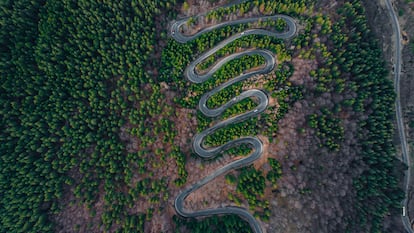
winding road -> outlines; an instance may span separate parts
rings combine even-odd
[[[397,124],[398,129],[401,143],[402,155],[402,161],[409,167],[405,172],[404,190],[406,195],[402,203],[403,208],[406,208],[404,212],[408,213],[408,201],[407,196],[408,196],[410,180],[411,170],[411,166],[409,154],[409,149],[407,143],[401,106],[400,99],[400,84],[401,64],[402,58],[401,53],[402,49],[401,40],[401,32],[399,22],[392,5],[391,0],[385,0],[386,6],[390,15],[392,23],[395,36],[396,36],[395,41],[394,66],[394,85],[395,91],[397,95],[395,103]],[[410,220],[408,214],[402,214],[402,221],[406,231],[410,233],[414,233],[413,229],[411,227]]]
[[[257,107],[251,111],[243,113],[220,122],[196,135],[193,141],[193,149],[199,156],[206,159],[213,158],[220,153],[228,149],[241,144],[248,144],[253,148],[253,152],[248,156],[230,163],[218,169],[194,184],[186,188],[176,197],[174,205],[177,213],[184,217],[198,217],[223,214],[236,214],[248,222],[255,233],[263,233],[261,225],[248,211],[243,208],[232,206],[228,206],[220,208],[195,211],[186,210],[183,205],[184,199],[191,193],[197,190],[218,176],[226,173],[231,170],[251,164],[261,156],[263,152],[263,145],[260,139],[256,137],[243,137],[214,148],[207,148],[203,147],[204,138],[217,130],[231,124],[242,121],[259,114],[265,110],[268,105],[268,97],[263,91],[255,89],[248,90],[235,97],[220,107],[213,109],[208,108],[206,104],[208,99],[216,93],[229,86],[253,76],[270,72],[275,67],[275,55],[267,50],[256,49],[232,54],[218,61],[206,74],[200,75],[195,72],[195,67],[208,57],[212,55],[225,46],[233,41],[245,36],[254,34],[272,36],[283,39],[288,39],[292,37],[296,34],[296,26],[295,22],[291,17],[284,15],[274,15],[237,20],[221,23],[204,29],[193,35],[188,36],[181,33],[179,29],[183,24],[187,22],[188,18],[177,21],[170,28],[171,35],[178,43],[185,43],[198,37],[203,34],[225,26],[253,22],[260,20],[273,20],[281,18],[286,21],[288,30],[285,32],[277,33],[261,29],[250,29],[232,36],[224,40],[214,47],[201,55],[197,59],[190,63],[186,69],[184,74],[187,79],[194,83],[201,83],[206,81],[211,78],[218,69],[231,60],[247,55],[259,55],[264,57],[265,61],[265,66],[259,70],[241,74],[234,78],[206,93],[201,97],[198,107],[203,114],[209,117],[215,117],[220,115],[228,108],[246,98],[255,97],[259,103]]]

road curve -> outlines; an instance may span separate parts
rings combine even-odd
[[[187,22],[189,18],[185,18],[177,21],[173,23],[170,29],[171,36],[178,42],[185,43],[191,40],[195,39],[201,35],[206,33],[217,29],[226,26],[256,22],[260,20],[275,20],[280,18],[285,20],[289,29],[288,31],[280,33],[278,32],[273,32],[265,30],[259,29],[253,29],[245,31],[246,35],[251,34],[258,34],[272,36],[277,37],[283,39],[288,39],[294,36],[296,32],[296,26],[295,21],[290,17],[286,15],[277,14],[279,15],[265,16],[248,18],[242,19],[226,22],[220,23],[203,29],[192,35],[185,35],[180,32],[180,27]]]
[[[405,172],[405,178],[404,185],[405,197],[402,203],[403,209],[404,207],[407,213],[408,213],[408,200],[407,198],[409,189],[410,179],[411,174],[410,169],[411,165],[409,155],[409,149],[407,143],[405,132],[404,124],[400,100],[400,85],[401,63],[402,58],[401,55],[402,48],[401,41],[401,32],[398,20],[390,0],[385,0],[388,11],[390,15],[393,27],[394,33],[396,36],[395,45],[394,62],[394,85],[395,91],[397,95],[395,103],[397,124],[398,129],[401,143],[402,155],[402,161],[409,167]],[[410,233],[414,233],[413,229],[411,227],[410,220],[408,214],[402,216],[402,221],[406,231]]]
[[[192,211],[184,209],[183,203],[185,198],[190,194],[203,186],[218,176],[226,173],[231,170],[251,164],[261,156],[263,152],[263,145],[259,138],[253,137],[243,137],[214,148],[204,148],[203,143],[205,137],[230,124],[242,121],[259,114],[265,110],[268,105],[268,97],[263,91],[255,89],[245,91],[220,107],[213,109],[208,108],[206,104],[208,99],[216,93],[229,86],[246,79],[254,75],[267,73],[274,69],[275,61],[274,55],[270,51],[257,49],[233,54],[222,59],[209,70],[206,74],[200,75],[195,72],[195,67],[199,64],[206,58],[212,55],[225,46],[235,40],[248,35],[265,35],[277,37],[283,39],[288,39],[292,37],[296,34],[296,26],[295,22],[291,17],[283,15],[275,15],[273,16],[264,16],[221,23],[204,29],[193,35],[186,36],[181,33],[179,29],[183,24],[187,22],[188,18],[177,21],[170,27],[171,35],[178,43],[185,43],[196,38],[201,35],[208,32],[224,26],[247,23],[265,19],[276,19],[281,18],[285,20],[288,27],[288,31],[280,33],[271,32],[261,29],[250,29],[232,36],[224,40],[214,47],[201,55],[195,60],[189,64],[184,73],[185,77],[193,83],[201,83],[206,81],[211,78],[218,69],[231,60],[247,55],[259,55],[265,58],[265,66],[259,70],[241,74],[223,84],[204,94],[201,98],[198,106],[200,111],[208,117],[215,117],[220,115],[228,108],[246,98],[255,97],[259,103],[255,109],[224,120],[196,135],[193,141],[193,149],[199,156],[206,159],[213,158],[220,153],[228,149],[241,144],[248,144],[253,148],[253,152],[248,156],[230,163],[218,169],[191,186],[187,187],[176,197],[174,205],[177,213],[184,217],[198,217],[222,214],[236,214],[248,222],[255,233],[263,233],[260,223],[249,212],[242,208],[233,206],[229,206],[213,209],[208,209],[197,211]]]

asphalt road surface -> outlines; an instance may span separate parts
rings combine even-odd
[[[401,143],[402,155],[402,161],[409,167],[405,172],[405,178],[404,185],[405,197],[402,203],[403,209],[404,207],[406,211],[405,217],[402,213],[402,221],[406,231],[410,233],[414,233],[413,229],[411,227],[410,220],[408,214],[408,202],[407,198],[409,189],[411,170],[411,165],[409,155],[409,149],[407,143],[405,132],[404,124],[400,100],[400,85],[401,63],[402,58],[401,55],[402,48],[401,43],[401,32],[397,16],[396,15],[394,9],[390,0],[385,0],[388,11],[390,15],[393,27],[395,37],[395,46],[394,63],[393,67],[394,71],[394,87],[397,95],[395,103],[396,109],[396,113],[397,125],[399,133]]]
[[[188,18],[177,21],[171,26],[170,31],[172,37],[179,43],[185,43],[198,37],[203,34],[225,26],[253,22],[260,20],[273,20],[281,18],[286,21],[288,30],[285,32],[277,33],[261,29],[250,29],[232,36],[222,41],[218,45],[204,53],[188,65],[184,74],[187,79],[194,83],[201,83],[207,81],[218,69],[231,60],[247,55],[259,55],[264,57],[265,61],[265,66],[259,70],[241,74],[225,83],[206,93],[201,97],[198,107],[203,114],[209,117],[215,117],[220,115],[228,108],[246,98],[255,97],[258,101],[258,106],[252,110],[224,120],[196,135],[193,141],[193,150],[201,157],[207,159],[213,158],[222,152],[228,149],[241,144],[248,144],[254,151],[248,156],[230,163],[222,167],[190,186],[185,188],[175,199],[175,208],[177,213],[184,217],[198,217],[225,214],[236,214],[248,222],[255,233],[262,233],[263,231],[259,222],[247,211],[243,208],[233,206],[229,206],[213,209],[208,209],[197,211],[192,211],[184,209],[183,203],[185,198],[191,193],[195,191],[215,178],[231,170],[251,164],[261,156],[263,152],[263,143],[256,137],[243,137],[214,148],[204,148],[203,143],[205,137],[213,133],[217,130],[231,124],[242,121],[257,115],[264,111],[268,105],[268,97],[263,91],[255,89],[248,90],[235,97],[220,107],[213,109],[208,108],[206,104],[208,99],[216,93],[229,86],[258,74],[264,74],[269,72],[274,69],[275,61],[275,55],[269,51],[256,49],[233,54],[226,57],[215,64],[206,74],[200,75],[195,72],[195,67],[206,58],[212,55],[225,46],[233,41],[245,36],[254,34],[272,36],[283,39],[288,39],[292,37],[296,34],[296,26],[295,22],[291,17],[284,15],[276,15],[272,16],[267,16],[243,19],[221,23],[204,29],[193,35],[183,35],[179,30],[181,26],[187,22]]]

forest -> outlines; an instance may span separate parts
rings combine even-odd
[[[152,18],[171,8],[176,1],[1,1],[1,72],[0,99],[1,103],[0,172],[0,232],[54,232],[54,224],[49,217],[63,208],[58,202],[72,186],[73,195],[91,211],[99,196],[104,194],[104,211],[101,217],[102,222],[108,230],[116,221],[120,232],[142,231],[145,219],[149,219],[154,210],[150,209],[145,213],[130,211],[135,201],[144,199],[159,202],[168,195],[165,191],[165,179],[147,178],[139,182],[132,180],[133,174],[147,174],[152,166],[161,166],[166,157],[172,157],[180,166],[180,176],[177,184],[184,183],[186,174],[183,170],[184,160],[179,148],[172,150],[154,150],[154,139],[171,143],[175,136],[172,123],[169,119],[173,114],[173,108],[160,103],[163,98],[158,81],[150,76],[148,67],[153,67],[151,60],[157,35]],[[129,133],[139,137],[139,151],[127,150],[125,141],[119,136],[122,127]],[[163,138],[157,139],[153,136],[163,134]],[[163,115],[157,120],[146,120]],[[159,208],[160,204],[153,204],[154,208]]]
[[[106,232],[144,232],[155,216],[164,214],[170,203],[172,191],[186,185],[189,173],[186,165],[191,156],[176,144],[178,137],[176,122],[178,108],[195,109],[202,94],[235,76],[263,65],[263,58],[256,56],[246,56],[230,62],[217,71],[212,79],[202,84],[191,84],[183,78],[184,68],[198,55],[230,36],[248,29],[250,25],[237,25],[213,31],[185,44],[180,44],[167,37],[168,20],[175,20],[182,1],[170,0],[71,1],[67,0],[12,1],[7,0],[0,3],[1,28],[0,33],[0,232],[53,232],[61,230],[62,224],[56,217],[68,207],[63,201],[72,195],[71,204],[85,207],[91,219],[96,216],[100,220],[77,226],[66,226],[74,231],[96,231],[102,224]],[[303,28],[290,43],[272,37],[253,35],[242,37],[220,50],[197,67],[198,71],[203,72],[220,59],[237,51],[253,48],[268,49],[276,55],[278,63],[274,71],[262,77],[260,87],[278,103],[257,117],[224,128],[206,138],[206,146],[216,146],[242,136],[265,135],[272,144],[279,130],[279,123],[300,100],[329,93],[348,96],[332,107],[316,109],[306,117],[307,124],[297,131],[303,133],[314,132],[317,145],[335,155],[344,145],[346,128],[342,118],[345,111],[355,113],[359,130],[357,137],[361,154],[354,164],[364,169],[351,183],[357,196],[352,204],[355,212],[345,219],[347,232],[382,232],[384,218],[399,207],[404,194],[398,185],[398,175],[394,169],[395,163],[393,140],[394,92],[378,44],[368,26],[361,0],[350,0],[340,6],[335,14],[335,20],[319,12],[314,14],[314,0],[292,0],[276,1],[256,0],[225,8],[218,8],[207,15],[207,20],[224,20],[227,15],[256,11],[263,15],[286,14],[297,18]],[[237,204],[248,206],[259,220],[270,223],[274,211],[265,196],[268,189],[274,199],[280,190],[278,183],[289,170],[283,161],[269,157],[265,162],[269,168],[265,171],[251,167],[239,169],[226,178],[228,184],[237,187],[227,197]],[[171,216],[174,232],[250,232],[248,224],[237,216],[212,216],[202,220],[181,218],[175,215]],[[213,119],[196,112],[197,132],[201,131],[219,121],[253,109],[257,104],[254,99],[246,99],[229,108],[222,116]],[[291,63],[294,56],[317,61],[319,66],[308,74],[316,84],[314,88],[293,84],[290,79],[298,68]],[[248,80],[229,87],[208,100],[208,106],[214,109],[257,83]],[[282,31],[287,27],[282,21],[270,21],[259,24],[264,28]],[[236,156],[249,154],[252,148],[243,145],[224,152]],[[162,83],[167,84],[175,97],[168,97]],[[144,211],[137,208],[137,202],[150,207]],[[317,37],[329,38],[330,43],[318,42]],[[174,172],[170,174],[166,171],[172,162]]]

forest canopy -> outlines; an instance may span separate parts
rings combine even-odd
[[[214,74],[214,79],[198,85],[191,84],[182,76],[185,67],[200,54],[230,36],[248,29],[250,25],[235,25],[214,30],[186,44],[180,44],[167,36],[169,22],[177,18],[178,10],[190,9],[190,1],[162,0],[78,0],[0,1],[0,232],[58,232],[57,215],[74,206],[85,208],[88,216],[95,224],[68,226],[74,231],[91,231],[101,226],[108,232],[144,232],[157,215],[171,214],[168,229],[198,231],[249,232],[248,224],[235,215],[215,216],[201,220],[180,218],[169,212],[174,196],[189,181],[188,163],[194,156],[179,145],[181,137],[176,118],[189,124],[191,118],[196,122],[192,135],[205,129],[216,122],[253,109],[257,104],[254,99],[246,99],[234,105],[217,118],[204,117],[197,109],[197,103],[204,93],[240,73],[260,67],[264,61],[259,56],[246,56],[225,65]],[[294,131],[297,137],[311,135],[319,151],[328,151],[333,158],[340,153],[347,141],[346,115],[351,115],[358,129],[354,135],[357,142],[351,146],[361,150],[347,169],[357,175],[349,182],[355,198],[347,205],[353,212],[341,219],[341,226],[331,224],[332,229],[350,232],[380,232],[385,218],[399,207],[404,194],[399,188],[393,141],[394,92],[378,44],[368,26],[363,6],[359,0],[345,1],[331,17],[315,10],[314,0],[291,0],[277,1],[258,0],[245,2],[228,8],[212,10],[206,17],[209,22],[223,20],[229,15],[242,15],[252,12],[265,15],[286,14],[296,18],[301,29],[293,40],[287,42],[268,36],[249,35],[238,39],[201,63],[196,69],[207,70],[218,60],[237,51],[254,48],[270,50],[278,59],[276,69],[262,78],[260,86],[275,103],[260,116],[224,128],[206,138],[206,146],[216,146],[243,136],[260,135],[276,145],[280,122],[303,100],[328,95],[337,97],[331,106],[308,105],[314,107],[305,117],[307,122]],[[227,194],[236,204],[248,206],[258,219],[269,224],[276,210],[265,197],[279,198],[282,188],[278,182],[298,170],[302,161],[288,161],[287,153],[275,158],[267,158],[260,169],[250,167],[237,170],[226,178],[229,184],[234,186],[234,193]],[[259,84],[252,80],[236,84],[211,97],[207,103],[208,107],[218,107],[244,90]],[[300,67],[292,65],[295,58],[315,62],[316,66],[305,74],[313,85],[297,84],[291,79]],[[261,26],[282,32],[287,25],[281,21],[262,22]],[[249,154],[253,148],[243,145],[224,153],[237,156]],[[312,195],[312,187],[294,188],[300,197]],[[191,137],[183,139],[190,146]]]

